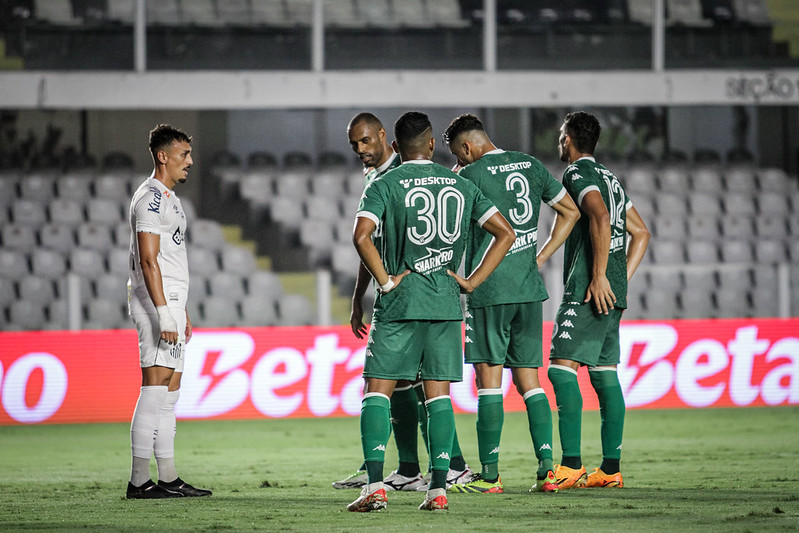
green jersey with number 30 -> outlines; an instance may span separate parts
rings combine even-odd
[[[615,308],[627,308],[626,245],[627,240],[626,225],[626,211],[632,204],[616,176],[610,171],[590,157],[582,157],[566,168],[562,183],[580,208],[582,215],[567,239],[564,248],[564,301],[583,302],[590,281],[593,262],[592,246],[589,228],[589,219],[582,210],[581,204],[585,194],[591,191],[599,191],[610,216],[611,234],[610,250],[606,271],[606,275],[616,298]]]
[[[532,156],[519,152],[496,149],[486,153],[477,161],[461,169],[460,174],[474,183],[497,207],[514,228],[516,241],[495,271],[469,297],[470,306],[476,308],[499,304],[522,303],[546,300],[548,296],[536,263],[538,220],[541,202],[553,205],[562,199],[566,194],[564,187],[553,177],[542,163]],[[470,236],[466,252],[466,274],[470,274],[478,267],[492,239],[492,235],[476,230]]]
[[[369,218],[382,229],[382,239],[378,250],[388,273],[393,276],[410,269],[410,274],[403,278],[398,287],[385,295],[379,295],[375,303],[375,319],[382,321],[413,320],[461,320],[460,289],[454,278],[447,274],[447,270],[456,271],[463,255],[468,234],[473,223],[484,224],[497,210],[474,184],[442,166],[427,160],[414,160],[406,162],[370,183],[364,192],[357,216]]]

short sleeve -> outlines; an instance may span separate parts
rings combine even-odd
[[[377,180],[368,184],[362,195],[356,215],[356,218],[363,217],[369,218],[377,225],[382,218],[385,212],[385,203],[382,192],[382,185],[383,181]]]
[[[496,213],[499,212],[493,203],[478,189],[474,186],[475,194],[475,200],[473,206],[472,215],[471,219],[475,221],[482,227],[484,223]]]
[[[161,230],[161,208],[164,202],[156,201],[153,193],[149,192],[140,198],[134,207],[134,213],[136,221],[136,232],[160,234]]]
[[[552,176],[546,168],[542,168],[543,180],[542,200],[551,206],[557,203],[567,194],[565,187]]]
[[[579,170],[575,165],[571,165],[565,171],[563,180],[563,184],[566,189],[575,200],[578,205],[581,205],[582,200],[587,193],[593,190],[601,192],[593,177],[589,175],[580,174]]]

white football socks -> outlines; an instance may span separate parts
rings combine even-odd
[[[176,423],[175,406],[180,394],[180,390],[169,391],[163,404],[160,409],[158,431],[154,443],[154,450],[158,471],[158,480],[166,482],[173,482],[178,476],[174,461],[174,444],[176,432]]]
[[[139,398],[132,418],[131,427],[132,468],[130,480],[131,484],[138,487],[150,480],[149,468],[150,458],[153,452],[154,442],[158,431],[161,406],[166,402],[168,391],[167,386],[142,386]]]

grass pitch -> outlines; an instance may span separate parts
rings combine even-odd
[[[551,495],[527,493],[534,478],[535,467],[525,413],[506,413],[500,467],[506,494],[450,494],[450,511],[439,513],[417,511],[422,493],[390,493],[387,511],[361,514],[347,512],[344,506],[358,496],[356,490],[334,490],[330,483],[351,473],[361,462],[357,418],[287,420],[179,422],[176,449],[177,468],[185,481],[214,490],[213,497],[147,501],[125,500],[124,492],[129,474],[129,425],[125,424],[0,427],[0,531],[36,530],[171,531],[224,530],[337,531],[656,531],[799,531],[799,407],[769,408],[686,410],[634,410],[627,413],[622,469],[626,488],[570,490]],[[584,414],[583,459],[589,471],[600,462],[598,412]],[[457,415],[459,436],[468,463],[479,468],[473,415]],[[396,466],[396,452],[392,442],[387,453],[386,475]],[[559,459],[557,436],[554,456]]]

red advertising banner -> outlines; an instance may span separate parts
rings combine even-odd
[[[196,330],[187,349],[180,399],[175,410],[180,419],[211,419],[354,416],[360,412],[363,384],[361,373],[366,342],[356,339],[346,326],[325,328],[319,327]],[[658,408],[799,405],[799,319],[718,320],[624,322],[621,328],[619,377],[629,408]],[[140,380],[135,330],[0,333],[0,425],[129,421],[137,399]],[[451,395],[456,412],[476,412],[477,400],[471,365],[464,365],[464,382],[452,386]],[[524,410],[524,405],[507,375],[503,382],[506,410]],[[586,409],[597,409],[597,403],[584,368],[579,374]],[[540,371],[541,381],[554,408],[554,397],[544,369]],[[552,323],[545,323],[544,354],[548,353]]]

